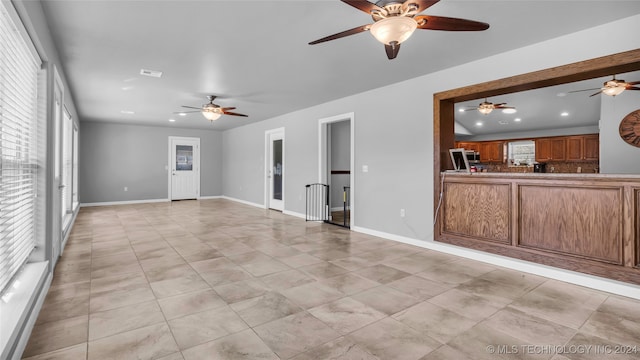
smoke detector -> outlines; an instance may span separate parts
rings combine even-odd
[[[141,69],[140,72],[141,75],[148,76],[152,77],[159,78],[162,76],[162,72],[161,71],[145,69]]]

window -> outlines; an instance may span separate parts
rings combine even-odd
[[[72,178],[73,165],[72,161],[73,147],[72,138],[73,124],[71,116],[65,107],[63,114],[62,141],[62,180],[61,184],[63,187],[61,197],[61,214],[64,227],[65,229],[71,219],[72,207],[73,182]]]
[[[4,2],[0,2],[0,293],[4,290],[28,258],[35,246],[36,218],[39,208],[36,198],[36,192],[38,185],[38,158],[37,135],[38,113],[38,83],[40,63],[32,44],[25,42],[24,29],[21,24],[17,25],[5,7]]]
[[[535,142],[531,140],[525,140],[521,141],[513,141],[508,143],[508,152],[509,166],[513,166],[530,165],[535,161]]]

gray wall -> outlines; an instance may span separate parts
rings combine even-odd
[[[622,119],[632,111],[640,109],[640,91],[626,91],[616,97],[602,96],[600,130],[600,165],[601,173],[616,174],[640,174],[640,149],[624,142],[619,135],[619,125]],[[638,79],[630,79],[626,81],[633,81]]]
[[[640,15],[508,52],[378,89],[354,95],[224,132],[223,191],[227,196],[259,204],[264,204],[264,130],[286,127],[286,168],[285,211],[304,213],[304,184],[318,181],[318,120],[350,112],[355,113],[355,165],[353,197],[354,203],[355,227],[416,239],[431,240],[433,236],[433,93],[557,66],[633,49],[640,48],[640,40],[635,31]],[[402,55],[388,65],[402,66]],[[406,218],[401,218],[398,211],[402,208],[406,209]],[[379,106],[380,99],[396,106]],[[360,170],[365,164],[370,168],[366,174]],[[614,32],[616,37],[607,36]]]
[[[220,170],[222,166],[222,137],[220,132],[211,130],[182,129],[167,127],[155,127],[93,122],[82,122],[82,135],[80,139],[80,202],[85,203],[112,202],[118,201],[168,199],[168,173],[165,168],[168,164],[168,136],[200,137],[201,149],[201,196],[222,196],[222,184]],[[128,187],[128,191],[124,192],[124,187]]]
[[[351,143],[350,139],[351,135],[350,126],[350,121],[341,121],[329,124],[331,145],[331,170],[350,170]],[[331,207],[343,209],[343,186],[350,186],[350,175],[341,174],[331,175],[330,192],[331,190]]]

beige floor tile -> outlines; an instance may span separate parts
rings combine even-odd
[[[563,346],[568,350],[562,355],[572,360],[598,360],[602,359],[611,360],[628,360],[640,358],[640,349],[638,349],[637,340],[631,344],[619,344],[607,340],[603,338],[579,332],[568,342]],[[572,351],[569,349],[581,349],[581,351]]]
[[[423,300],[433,297],[449,290],[453,286],[429,280],[428,280],[418,276],[411,275],[389,283],[386,285],[414,297]]]
[[[324,359],[357,360],[380,360],[380,359],[367,352],[354,342],[344,337],[338,339],[324,344],[314,348],[304,353],[295,356],[292,360],[311,360]]]
[[[130,287],[123,287],[108,291],[92,294],[90,300],[90,313],[109,310],[128,305],[136,304],[156,299],[151,289],[147,283],[143,285],[134,285]]]
[[[268,292],[261,296],[232,304],[231,307],[248,325],[253,327],[271,321],[302,311],[303,309],[298,306],[279,293],[273,292]]]
[[[214,290],[229,304],[249,299],[260,296],[269,291],[266,285],[256,280],[244,280],[241,281],[214,287]]]
[[[178,295],[157,300],[165,316],[168,320],[203,311],[217,308],[226,305],[226,302],[219,297],[212,289],[201,290]]]
[[[89,342],[88,349],[88,360],[100,360],[115,359],[119,360],[134,359],[152,359],[162,357],[177,352],[178,348],[166,322],[138,329],[121,333],[108,337]]]
[[[530,345],[512,336],[501,331],[497,331],[481,323],[464,332],[452,340],[448,342],[449,346],[459,352],[463,353],[465,357],[477,360],[514,359],[548,359],[551,355],[539,355],[532,352],[526,352],[522,350],[524,345]]]
[[[483,322],[483,324],[493,329],[509,334],[530,344],[562,345],[575,335],[575,330],[559,324],[524,313],[511,307],[507,307],[493,315],[488,319]]]
[[[37,320],[37,324],[85,315],[89,314],[89,297],[88,286],[84,285],[88,288],[84,291],[86,294],[55,300],[51,297],[48,296],[41,309]],[[84,284],[82,283],[76,283],[71,285]]]
[[[322,260],[305,253],[301,253],[296,255],[284,257],[279,257],[278,260],[283,263],[293,268],[297,268],[322,262]]]
[[[283,290],[316,281],[316,280],[312,278],[306,274],[296,269],[292,269],[261,277],[260,280],[270,288],[274,290]]]
[[[341,292],[348,295],[350,295],[381,285],[376,282],[355,274],[353,273],[347,273],[345,274],[339,275],[326,279],[320,280],[321,283]]]
[[[387,315],[349,297],[346,297],[317,307],[309,309],[308,312],[328,325],[335,330],[344,335],[356,330],[385,317]]]
[[[154,282],[183,277],[196,274],[192,267],[185,263],[181,263],[177,264],[173,264],[165,266],[159,266],[145,271],[145,273],[149,282]]]
[[[356,271],[354,272],[366,278],[377,282],[382,284],[386,284],[403,278],[412,275],[406,272],[401,271],[391,267],[379,264],[377,265],[365,268]]]
[[[274,354],[271,350],[252,330],[249,329],[242,332],[224,337],[183,351],[184,359],[189,360],[217,359],[234,360],[279,360],[280,358]]]
[[[49,322],[35,326],[32,332],[28,343],[23,354],[24,358],[45,353],[65,348],[87,342],[88,324],[88,315]]]
[[[291,268],[282,263],[276,260],[270,259],[266,260],[249,263],[242,266],[246,271],[257,277],[284,271]]]
[[[340,298],[344,296],[344,294],[317,281],[279,291],[284,295],[298,305],[306,309],[321,305]]]
[[[444,293],[429,299],[428,301],[435,304],[472,319],[480,321],[490,316],[498,311],[508,304],[510,300],[501,299],[500,301],[496,302],[474,294],[454,288]]]
[[[298,354],[309,350],[314,347],[340,337],[338,333],[316,318],[305,312],[300,312],[259,326],[253,329],[261,339],[279,356],[286,359]]]
[[[230,334],[235,333],[248,328],[247,324],[228,306],[223,306],[217,308],[189,315],[169,321],[169,325],[179,347],[182,350],[204,343],[217,339]]]
[[[121,307],[115,309],[99,312],[92,313],[89,318],[89,341],[91,341],[126,331],[133,330],[166,321],[156,300],[147,302]]]
[[[468,318],[446,309],[428,302],[422,302],[393,315],[393,318],[426,335],[444,344],[461,333],[476,325],[477,321]]]
[[[196,272],[183,276],[149,283],[157,299],[159,299],[198,290],[209,289],[210,285],[205,282]]]
[[[391,315],[407,308],[419,302],[420,300],[390,287],[382,285],[359,293],[351,296],[354,299],[370,306],[377,310],[389,315]]]
[[[322,262],[297,268],[302,271],[317,279],[324,279],[328,278],[348,272],[348,270],[335,265],[329,263],[325,261]]]
[[[392,318],[388,317],[356,331],[348,335],[348,338],[360,346],[368,352],[381,359],[408,360],[412,360],[419,359],[441,345],[438,342],[430,337],[411,328]]]
[[[82,343],[77,345],[76,345],[46,353],[22,359],[29,360],[65,360],[86,359],[87,353],[87,343]]]

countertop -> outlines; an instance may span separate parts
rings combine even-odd
[[[474,173],[456,172],[441,172],[441,174],[445,174],[445,177],[465,177],[494,178],[527,178],[542,179],[546,178],[553,179],[572,179],[595,180],[637,181],[640,181],[640,175],[634,174],[613,174],[591,173],[526,173],[504,172],[478,172]]]

